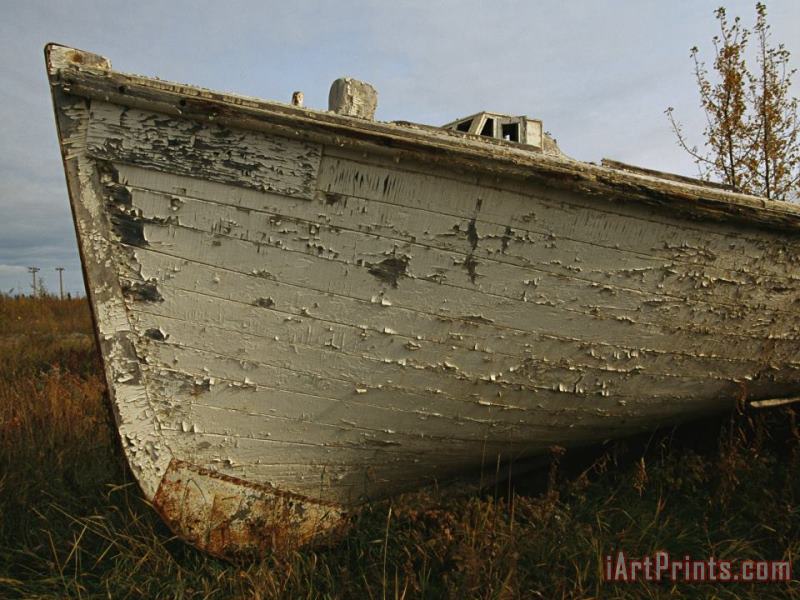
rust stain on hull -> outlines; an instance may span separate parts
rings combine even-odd
[[[216,556],[225,557],[261,555],[268,551],[288,550],[310,543],[322,543],[339,537],[347,530],[346,512],[333,504],[278,490],[269,486],[257,484],[202,468],[184,461],[173,459],[163,477],[152,504],[175,534],[200,549]]]

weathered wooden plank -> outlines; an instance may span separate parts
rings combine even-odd
[[[515,230],[548,236],[558,246],[564,241],[582,242],[597,246],[711,266],[718,261],[719,266],[758,274],[759,270],[773,273],[791,280],[798,279],[794,266],[800,262],[800,240],[797,235],[744,227],[733,230],[723,225],[705,222],[696,224],[664,211],[655,211],[638,203],[612,204],[597,201],[584,195],[497,179],[489,186],[443,170],[434,175],[418,172],[425,167],[388,166],[373,160],[353,159],[351,154],[329,152],[320,165],[319,189],[324,193],[388,203],[398,207],[429,210],[464,219],[510,227]],[[502,186],[518,188],[512,191]],[[567,244],[565,254],[571,249]]]
[[[157,390],[154,397],[169,395],[169,401],[189,404],[189,413],[179,419],[166,419],[164,428],[199,434],[212,434],[237,439],[263,440],[278,444],[289,444],[296,440],[313,440],[312,444],[321,448],[342,446],[349,449],[366,448],[369,452],[373,447],[392,448],[392,455],[403,456],[409,454],[419,458],[434,445],[442,448],[444,454],[452,457],[460,453],[463,465],[463,453],[475,455],[476,450],[485,446],[492,452],[507,447],[525,448],[529,444],[536,444],[557,432],[564,441],[577,441],[630,433],[647,421],[641,418],[592,418],[582,415],[575,416],[569,421],[555,413],[544,419],[537,425],[529,425],[526,437],[522,431],[499,424],[485,424],[482,432],[473,432],[474,425],[464,422],[452,422],[446,425],[418,418],[414,421],[398,413],[393,420],[380,422],[380,427],[371,427],[335,418],[295,418],[277,413],[267,413],[262,409],[240,409],[229,406],[218,406],[222,402],[216,397],[225,391],[213,388],[200,395],[168,388],[164,391]],[[260,396],[279,401],[281,394],[255,388],[243,394],[250,399]],[[217,454],[223,462],[239,463],[242,457],[233,447],[226,453]],[[369,407],[361,407],[362,418],[378,420],[386,415]],[[663,411],[650,417],[667,422],[674,417],[674,412]],[[154,380],[160,384],[169,380],[155,375]]]
[[[242,272],[267,271],[278,280],[349,296],[366,300],[386,289],[391,289],[392,300],[397,306],[414,307],[421,312],[447,317],[493,321],[505,327],[562,335],[588,341],[601,341],[615,345],[625,345],[635,338],[639,347],[666,350],[679,347],[684,351],[713,353],[719,356],[740,356],[742,350],[756,354],[765,352],[773,347],[787,355],[794,355],[794,342],[790,339],[706,331],[699,327],[696,332],[691,324],[653,323],[647,321],[636,311],[622,318],[604,315],[601,311],[582,311],[547,303],[528,302],[408,277],[396,289],[371,273],[368,265],[354,265],[301,252],[178,227],[150,223],[144,225],[144,234],[149,247],[167,253],[173,253],[176,245],[184,258],[203,263]],[[324,285],[319,286],[322,273]]]
[[[729,371],[718,374],[719,368],[699,368],[684,357],[688,369],[680,370],[666,367],[662,369],[645,353],[616,350],[620,364],[627,355],[627,367],[609,365],[603,358],[603,353],[583,348],[578,344],[538,344],[518,355],[476,350],[471,347],[437,342],[386,331],[322,320],[304,313],[297,315],[276,310],[266,318],[260,311],[269,309],[262,306],[254,309],[248,304],[239,303],[221,307],[216,296],[206,296],[193,302],[214,307],[214,316],[210,317],[197,311],[170,313],[170,306],[148,306],[137,309],[163,319],[178,316],[186,321],[226,326],[226,320],[247,332],[259,333],[268,339],[291,344],[304,343],[357,356],[363,354],[382,361],[414,369],[439,368],[474,381],[492,381],[502,383],[520,383],[528,387],[534,379],[539,388],[550,389],[566,386],[572,381],[579,389],[584,384],[591,388],[593,383],[622,378],[642,372],[657,378],[700,379],[707,381],[740,381],[749,372],[752,379],[765,370],[763,362],[755,361],[748,368],[740,363],[721,363]],[[797,379],[798,369],[787,367],[783,369],[770,369],[769,381],[792,381]],[[177,297],[179,302],[196,298],[164,285],[162,297]],[[149,324],[154,336],[162,337],[157,321]],[[551,346],[559,349],[564,355],[546,352]],[[706,360],[707,365],[720,364],[720,361]],[[667,358],[655,356],[669,366]],[[263,324],[258,326],[257,321],[263,318]]]
[[[678,349],[662,352],[625,345],[614,346],[601,342],[585,342],[572,338],[506,328],[488,321],[446,318],[396,306],[391,301],[391,292],[376,295],[364,300],[277,281],[273,278],[248,274],[196,263],[143,248],[137,248],[136,252],[141,280],[152,282],[157,289],[159,282],[167,282],[176,290],[192,291],[219,298],[265,305],[288,316],[306,316],[311,314],[316,318],[333,324],[357,326],[359,335],[365,330],[404,338],[404,347],[415,354],[431,352],[446,356],[454,347],[482,352],[484,361],[491,363],[531,356],[547,357],[554,365],[567,360],[578,366],[618,372],[628,372],[645,369],[650,373],[671,374],[697,374],[727,378],[741,377],[747,373],[754,375],[764,368],[764,357],[742,356],[723,358],[705,352],[701,355],[684,353]],[[794,373],[800,361],[788,357],[784,368],[790,373]],[[354,322],[342,321],[345,315],[359,315]],[[388,326],[395,334],[385,334]]]
[[[247,353],[248,358],[229,356],[224,349],[211,350],[194,348],[184,343],[149,343],[141,351],[152,371],[172,380],[169,388],[193,394],[192,404],[198,402],[213,406],[332,424],[354,424],[368,427],[370,418],[364,418],[365,411],[372,411],[376,420],[373,429],[389,427],[395,430],[418,432],[419,420],[426,421],[427,430],[446,432],[456,425],[460,436],[471,435],[483,440],[487,431],[514,431],[531,439],[542,433],[541,426],[568,428],[584,417],[591,423],[614,415],[635,422],[655,416],[674,414],[676,406],[685,404],[690,412],[694,400],[677,397],[660,398],[640,397],[620,403],[618,399],[601,398],[590,401],[571,395],[526,394],[511,405],[509,396],[499,396],[488,401],[474,395],[455,396],[447,393],[434,394],[414,392],[392,382],[378,385],[353,382],[269,364],[269,359]],[[170,418],[184,420],[191,418],[169,407]],[[215,332],[206,328],[204,334],[213,338]],[[213,397],[206,393],[213,389]]]
[[[228,339],[234,340],[229,355],[235,358],[263,357],[266,363],[353,382],[353,389],[361,388],[368,390],[377,386],[391,384],[419,393],[432,392],[492,401],[500,394],[508,404],[523,406],[545,402],[549,398],[558,405],[569,401],[568,397],[635,399],[694,397],[699,393],[709,396],[725,392],[731,397],[740,389],[730,381],[703,376],[652,375],[638,370],[629,373],[597,372],[572,366],[542,365],[537,369],[535,359],[517,371],[471,371],[459,360],[462,354],[453,354],[432,363],[413,363],[406,359],[389,360],[375,344],[394,343],[379,333],[369,336],[354,335],[348,339],[347,334],[309,318],[285,320],[281,314],[266,314],[263,308],[201,296],[176,296],[164,287],[164,301],[147,308],[151,315],[138,317],[140,331],[158,330],[157,338],[174,335],[175,340],[202,349],[206,343],[213,349],[229,346]],[[166,316],[202,326],[212,326],[204,330],[186,331],[186,326],[167,322]],[[192,335],[204,338],[201,342],[191,343]],[[244,335],[256,337],[247,345]]]
[[[386,155],[395,161],[412,160],[427,162],[440,168],[460,169],[489,177],[515,179],[577,192],[609,202],[636,202],[691,219],[725,222],[732,227],[753,225],[791,231],[798,230],[800,210],[785,202],[765,202],[760,198],[713,189],[700,185],[689,185],[529,151],[512,143],[470,139],[455,132],[403,123],[380,123],[296,108],[278,103],[228,94],[112,71],[98,64],[65,63],[51,70],[55,81],[88,98],[156,111],[171,115],[188,115],[199,122],[218,122],[234,127],[299,137],[349,149],[355,152],[367,151]]]
[[[473,256],[467,252],[443,251],[431,246],[388,238],[343,227],[262,212],[244,212],[239,208],[136,189],[132,193],[132,204],[144,220],[167,222],[192,229],[350,262],[381,262],[389,251],[405,256],[405,277],[439,280],[469,290],[476,289],[507,298],[522,298],[527,301],[555,303],[563,307],[592,312],[601,311],[608,316],[624,318],[632,312],[642,311],[644,320],[652,322],[684,323],[690,326],[737,334],[742,333],[763,337],[778,331],[787,337],[800,335],[800,327],[792,311],[784,310],[780,302],[773,309],[774,297],[767,291],[753,296],[756,306],[736,301],[742,295],[738,287],[727,287],[723,293],[717,291],[704,293],[704,299],[688,304],[685,297],[676,295],[684,290],[693,295],[695,287],[684,274],[663,262],[660,270],[674,271],[674,276],[660,276],[659,282],[637,288],[644,278],[631,282],[625,287],[611,282],[599,283],[576,274],[552,273],[532,265],[519,265],[490,258],[484,259],[482,270],[487,272],[473,279],[467,266]],[[615,268],[592,264],[596,272],[613,272]],[[652,267],[628,269],[642,275]],[[665,285],[665,281],[672,278],[683,284]]]
[[[461,442],[467,444],[487,442],[492,446],[526,442],[554,429],[573,429],[594,431],[599,435],[605,435],[601,419],[553,412],[536,424],[528,423],[519,427],[502,421],[478,423],[445,416],[434,417],[365,404],[355,407],[343,401],[328,403],[324,409],[316,407],[305,395],[253,385],[246,389],[231,387],[224,379],[202,392],[184,391],[182,378],[178,379],[176,386],[170,386],[168,373],[150,375],[159,388],[157,394],[188,405],[187,415],[164,416],[164,427],[228,435],[235,438],[262,438],[285,442],[295,439],[308,439],[319,445],[342,444],[396,446],[396,453],[401,456],[407,447],[421,453],[433,443],[450,444]],[[617,424],[642,422],[641,418],[617,419]],[[230,460],[238,461],[237,454],[232,454]],[[661,410],[661,416],[673,413]]]
[[[264,191],[275,191],[302,198],[312,198],[321,154],[321,146],[286,138],[232,129],[220,126],[204,126],[191,121],[95,101],[91,108],[91,116],[87,137],[87,149],[94,158],[117,160],[172,173],[176,173]]]
[[[294,489],[295,493],[319,500],[346,505],[356,504],[366,500],[420,487],[464,472],[463,461],[464,447],[450,448],[446,444],[433,460],[430,452],[397,454],[394,446],[363,445],[358,447],[334,446],[312,447],[294,443],[288,444],[267,439],[233,438],[223,435],[177,431],[166,431],[171,444],[178,453],[193,447],[192,462],[225,475],[273,486],[278,489]],[[544,445],[515,446],[510,444],[501,449],[491,447],[483,448],[483,466],[488,478],[495,472],[498,457],[504,463],[509,460],[519,460],[534,452],[546,449]],[[424,475],[419,473],[421,464],[426,466]],[[480,472],[481,462],[472,472]]]
[[[686,304],[686,299],[720,308],[727,306],[739,313],[751,309],[760,313],[760,318],[768,318],[772,311],[789,312],[800,289],[800,280],[784,273],[764,273],[760,266],[778,265],[786,272],[788,258],[776,261],[745,262],[743,258],[689,244],[656,246],[648,239],[649,248],[632,250],[562,237],[557,239],[553,233],[517,229],[484,220],[445,215],[429,208],[417,208],[341,195],[331,204],[325,196],[312,203],[244,190],[232,190],[210,183],[180,180],[181,191],[199,196],[176,196],[176,184],[155,173],[120,165],[120,178],[134,189],[135,203],[150,216],[165,208],[149,193],[150,188],[168,195],[170,202],[169,218],[181,221],[181,217],[231,235],[260,235],[264,230],[252,222],[265,222],[274,229],[291,231],[292,227],[309,229],[307,242],[322,253],[336,250],[319,239],[321,232],[345,233],[356,231],[368,236],[394,242],[399,247],[421,248],[425,251],[440,249],[463,257],[453,259],[464,268],[450,271],[462,279],[469,275],[466,257],[470,257],[476,280],[473,285],[482,285],[497,264],[522,266],[529,272],[521,277],[512,277],[507,281],[526,284],[519,296],[547,298],[540,281],[546,277],[557,282],[592,283],[608,302],[627,290],[649,294],[656,302]],[[434,267],[420,275],[436,279],[444,276]],[[222,206],[197,207],[197,199]],[[744,242],[727,238],[723,244],[743,246]],[[776,323],[772,329],[781,331],[792,324]],[[783,255],[786,242],[781,242],[774,250]],[[747,247],[763,258],[763,251],[751,246]],[[746,296],[740,292],[744,286],[752,288]],[[752,322],[742,315],[738,324]],[[214,218],[220,219],[212,224],[204,222]],[[270,233],[269,240],[281,240]],[[452,261],[444,260],[445,265],[452,266]]]

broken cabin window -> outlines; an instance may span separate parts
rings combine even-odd
[[[457,124],[456,128],[458,131],[465,132],[469,132],[471,124],[472,124],[472,120],[470,119]]]
[[[497,113],[482,112],[448,123],[442,127],[466,134],[476,134],[486,138],[491,138],[513,143],[540,145],[541,133],[541,122],[527,119],[523,116],[514,116]]]
[[[519,123],[506,123],[502,125],[502,138],[508,141],[519,142]]]

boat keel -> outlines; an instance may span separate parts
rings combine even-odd
[[[230,558],[241,556],[263,555],[268,551],[286,551],[312,542],[316,544],[337,538],[348,528],[345,510],[333,504],[278,490],[272,487],[220,474],[180,460],[172,460],[160,483],[152,504],[175,534],[204,551],[216,556]]]

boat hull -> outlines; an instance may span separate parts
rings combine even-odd
[[[549,446],[580,446],[728,409],[744,399],[797,396],[797,233],[739,221],[689,218],[666,205],[636,201],[629,188],[599,194],[592,186],[565,186],[531,171],[503,172],[490,151],[468,164],[425,144],[408,147],[365,136],[356,119],[343,119],[353,127],[320,133],[301,112],[274,122],[235,120],[236,106],[199,109],[197,99],[173,91],[168,110],[158,103],[158,83],[139,96],[119,85],[117,97],[82,94],[74,81],[110,68],[97,56],[51,46],[48,62],[72,206],[97,332],[124,451],[145,494],[181,537],[214,554],[228,554],[320,539],[339,532],[348,508],[478,469],[542,454]]]

